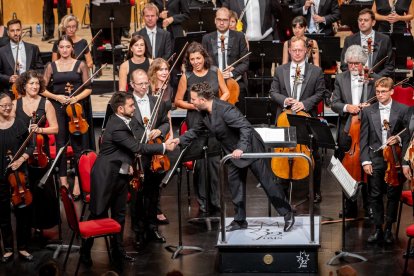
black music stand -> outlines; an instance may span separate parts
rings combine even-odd
[[[112,61],[113,65],[113,92],[117,91],[116,87],[115,70],[115,55],[114,28],[123,28],[130,27],[131,15],[131,6],[129,3],[125,4],[111,3],[106,4],[102,4],[99,6],[93,6],[94,12],[92,13],[91,24],[91,28],[97,29],[110,28],[111,30]]]
[[[338,66],[336,62],[341,60],[340,37],[324,36],[320,34],[306,34],[307,37],[313,39],[317,41],[321,58],[321,67],[323,70]]]
[[[271,97],[245,97],[245,109],[246,113],[245,116],[248,121],[252,124],[261,124],[266,122],[269,127],[272,125],[272,118],[276,118],[276,105],[272,104]],[[266,108],[263,107],[266,106]]]
[[[185,37],[177,37],[175,38],[174,47],[174,53],[180,53],[186,43],[197,42],[201,44],[202,40],[202,37],[207,33],[204,31],[198,31],[194,32],[191,32],[187,33]],[[177,65],[181,65],[183,62],[184,55],[181,55],[177,62]],[[176,66],[177,71],[181,72],[181,70],[180,66]]]
[[[207,8],[197,7],[191,7],[190,12],[192,16],[187,20],[183,22],[183,29],[187,32],[196,32],[200,31],[211,32],[216,30],[215,21],[214,23],[215,15],[215,9],[206,7]]]

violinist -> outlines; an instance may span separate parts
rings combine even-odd
[[[277,106],[277,118],[282,112],[284,108],[289,108],[296,112],[304,111],[315,117],[317,116],[317,106],[322,99],[323,95],[326,91],[324,77],[321,69],[305,61],[307,48],[304,39],[293,37],[291,41],[289,51],[291,58],[291,62],[280,66],[276,68],[276,72],[271,85],[270,93],[272,100]],[[322,199],[320,188],[321,176],[321,162],[319,153],[315,149],[313,156],[315,161],[314,172],[314,187],[315,189],[314,202],[319,203]],[[294,87],[294,82],[297,68],[300,68],[300,72],[299,81],[297,85],[297,97],[293,98],[292,92]]]
[[[143,250],[147,241],[153,241],[161,243],[165,243],[166,241],[162,234],[158,231],[157,218],[157,208],[161,182],[165,174],[154,172],[150,169],[151,163],[151,155],[142,155],[142,163],[144,170],[144,181],[141,186],[141,189],[132,193],[131,212],[132,227],[136,235],[136,241],[135,246],[138,251]],[[134,89],[133,94],[135,101],[135,111],[133,119],[137,121],[135,132],[136,137],[140,140],[143,135],[147,135],[150,140],[161,136],[165,138],[170,131],[170,125],[167,114],[168,111],[163,100],[156,115],[154,128],[149,133],[145,134],[146,125],[151,117],[151,113],[153,112],[157,97],[149,94],[150,83],[146,72],[140,69],[136,69],[132,74],[131,85]]]
[[[358,21],[358,27],[360,31],[345,38],[344,45],[341,55],[341,70],[344,71],[348,70],[345,58],[345,54],[348,48],[352,45],[358,45],[362,46],[369,56],[365,65],[371,68],[381,60],[387,56],[388,56],[384,63],[375,68],[373,76],[377,77],[392,76],[394,69],[394,63],[392,49],[392,45],[390,37],[384,34],[377,32],[373,29],[376,23],[375,16],[372,10],[368,9],[364,9],[359,12]]]
[[[385,77],[378,79],[375,83],[375,89],[378,102],[362,110],[361,122],[360,147],[361,151],[360,160],[364,171],[368,176],[368,187],[370,203],[373,213],[373,221],[376,229],[368,239],[368,243],[373,243],[384,242],[391,245],[394,241],[391,229],[393,224],[396,220],[399,201],[402,189],[402,183],[396,186],[385,183],[385,172],[387,165],[381,148],[384,144],[396,147],[400,142],[405,148],[409,138],[407,134],[402,132],[401,136],[392,136],[397,134],[406,127],[405,120],[404,121],[408,107],[393,100],[391,97],[394,92],[393,87],[394,84],[391,78]],[[390,130],[388,131],[384,129],[384,121],[389,122]],[[385,194],[387,198],[387,203],[384,207],[383,197]],[[401,162],[400,157],[395,157],[400,160],[394,160]],[[385,214],[385,226],[384,224],[384,216]]]
[[[42,71],[44,67],[41,58],[39,47],[36,45],[22,41],[22,25],[20,19],[13,19],[7,22],[7,34],[11,42],[0,48],[0,90],[7,92],[15,82],[19,74],[20,74],[28,70],[33,70]],[[16,54],[17,58],[17,67],[16,64]]]
[[[244,99],[246,95],[247,85],[247,73],[249,65],[249,60],[247,57],[227,70],[227,67],[248,53],[248,50],[246,42],[245,35],[241,32],[229,30],[230,20],[230,13],[229,9],[222,7],[216,11],[215,23],[217,31],[212,32],[203,36],[202,45],[212,59],[212,64],[218,67],[221,71],[225,80],[232,78],[237,81],[239,88],[239,98],[238,96],[239,103],[235,105],[244,113],[245,104]]]
[[[19,158],[10,165],[6,157],[8,151],[11,150],[13,154],[16,153],[28,135],[28,128],[22,121],[12,115],[13,104],[10,96],[4,93],[0,93],[0,171],[0,225],[1,235],[4,247],[4,251],[0,261],[6,263],[13,261],[14,257],[13,233],[11,219],[11,185],[4,173],[8,165],[12,171],[20,169],[26,170],[25,163],[33,152],[33,148],[30,144]],[[31,205],[19,208],[15,206],[14,211],[16,219],[16,237],[18,253],[19,257],[26,261],[33,261],[33,256],[27,251],[31,233],[31,228],[30,224],[31,218]]]
[[[367,79],[366,92],[364,89],[364,77],[361,75],[363,67],[366,63],[367,59],[367,55],[363,48],[359,45],[352,45],[347,50],[345,54],[345,59],[348,66],[348,70],[339,74],[336,76],[332,100],[332,110],[339,115],[339,120],[338,131],[336,136],[339,147],[337,153],[337,158],[342,161],[346,153],[350,148],[354,138],[359,144],[359,137],[350,137],[349,135],[352,122],[352,116],[358,116],[363,108],[369,106],[368,99],[375,99],[375,94],[374,79]],[[345,208],[345,216],[348,218],[356,218],[358,214],[357,201],[347,200]],[[367,191],[367,185],[362,185],[363,204],[366,216],[371,216],[372,212],[370,211]],[[360,169],[360,175],[362,172],[362,167],[359,166],[359,159],[355,163]],[[357,127],[359,134],[359,125]],[[355,151],[360,149],[352,149]]]
[[[94,138],[91,118],[87,117],[85,119],[90,126],[87,133],[78,135],[69,132],[69,118],[66,112],[67,105],[78,103],[82,104],[83,112],[76,116],[84,118],[89,107],[84,105],[92,91],[89,83],[85,86],[83,91],[76,95],[71,97],[68,96],[89,79],[89,69],[83,61],[74,59],[73,42],[69,36],[63,34],[58,41],[58,47],[59,59],[49,64],[46,68],[44,76],[45,83],[48,85],[52,84],[51,91],[45,90],[42,95],[50,100],[55,108],[59,131],[56,137],[56,148],[58,149],[65,145],[69,138],[75,155],[75,160],[79,159],[82,150],[94,148]],[[60,159],[59,168],[59,174],[62,185],[68,187],[67,174],[67,159],[64,153]],[[78,178],[75,177],[73,192],[74,198],[79,198],[80,192]]]
[[[292,21],[292,30],[295,37],[304,39],[308,48],[306,57],[306,61],[311,63],[319,67],[320,65],[320,58],[318,45],[316,40],[311,39],[306,37],[305,33],[307,29],[307,24],[306,19],[302,16],[296,16]],[[288,49],[290,48],[291,39],[284,42],[282,64],[285,64],[289,62],[290,58]]]

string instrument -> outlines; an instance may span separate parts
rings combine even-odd
[[[313,2],[312,7],[312,12],[313,14],[311,15],[318,15],[316,8],[316,6]],[[318,23],[314,21],[316,33],[319,33],[320,32],[320,28],[319,23]]]
[[[242,21],[245,15],[246,11],[248,5],[250,0],[247,0],[245,4],[245,6],[240,15],[238,20],[237,21],[236,26],[236,30],[240,32],[244,31],[243,30],[243,25]]]
[[[100,29],[92,39],[90,43],[77,55],[75,59],[78,60],[79,60],[79,59],[83,54],[93,43],[99,34],[100,35],[102,33],[102,29]]]
[[[395,7],[397,0],[393,0],[391,6],[391,10],[390,14],[392,14],[396,13],[396,9]],[[393,32],[393,25],[395,24],[391,23],[390,24],[390,34],[394,33]]]
[[[13,157],[11,149],[7,151],[7,156],[9,159],[9,165],[6,169],[4,173],[7,177],[8,181],[12,188],[12,194],[11,201],[14,206],[20,208],[30,205],[32,202],[32,194],[30,190],[26,186],[26,176],[24,172],[20,169],[12,171],[10,165],[24,154],[24,150],[34,134],[34,130],[32,130],[27,137]],[[43,115],[38,122],[37,125],[38,127],[45,119],[45,115]]]
[[[19,55],[20,42],[21,42],[23,38],[27,33],[28,32],[24,32],[21,36],[18,41],[16,50],[15,63],[13,75],[20,75],[19,70],[20,72],[21,65],[18,59]],[[17,82],[14,82],[11,88],[11,91],[14,96],[15,100],[16,99],[20,98],[20,93],[17,88],[16,83]]]
[[[42,134],[38,134],[34,133],[33,136],[32,141],[35,146],[35,148],[33,154],[29,157],[28,162],[29,165],[34,168],[43,168],[47,167],[49,161],[48,157],[43,150],[44,142],[44,138]],[[33,111],[31,120],[31,124],[35,124],[37,120],[37,116],[35,111]]]
[[[74,135],[78,135],[85,134],[88,130],[89,126],[87,122],[83,116],[82,117],[83,111],[82,104],[78,103],[73,103],[75,104],[69,104],[66,108],[66,112],[70,120],[68,124],[69,124],[69,132]],[[72,89],[73,91],[73,86],[72,84],[68,82],[65,87],[65,90],[67,94],[71,94]]]
[[[408,149],[408,159],[410,167],[412,172],[414,171],[414,144],[413,137],[411,137],[410,145]],[[414,191],[414,177],[411,177],[410,182],[410,188],[413,193]]]
[[[384,159],[387,163],[387,168],[385,174],[385,181],[388,185],[393,186],[399,186],[400,184],[399,178],[402,172],[401,167],[401,147],[395,144],[393,145],[385,145],[383,152]],[[383,121],[383,127],[387,132],[387,138],[391,137],[390,128],[390,124],[385,118]]]
[[[163,11],[167,11],[166,4],[166,0],[161,1],[163,2]],[[162,29],[167,30],[167,28],[165,27]]]
[[[278,177],[283,179],[298,180],[303,179],[309,175],[309,170],[310,170],[308,162],[302,158],[272,158],[271,164],[274,174]],[[286,114],[290,114],[303,116],[310,117],[310,115],[304,111],[296,112],[291,109],[285,109],[279,116],[277,120],[277,127],[289,127],[290,125]],[[305,145],[298,144],[295,148],[276,148],[273,152],[282,153],[303,153],[310,157],[310,152],[309,148]],[[298,85],[301,81],[301,71],[299,65],[296,68],[293,85],[292,97],[295,99],[297,98],[297,91]]]
[[[316,53],[317,49],[314,44],[314,40],[312,39],[308,39],[306,43],[307,51],[307,57],[308,59],[312,58],[312,56]]]

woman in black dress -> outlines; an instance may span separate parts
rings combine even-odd
[[[48,88],[51,84],[52,91],[45,90],[41,95],[47,97],[52,103],[55,109],[59,130],[56,136],[56,142],[57,150],[61,147],[65,145],[69,138],[75,155],[75,162],[79,159],[82,150],[94,148],[94,138],[91,129],[93,130],[91,117],[85,115],[87,109],[90,102],[89,98],[92,91],[88,83],[79,94],[70,98],[67,96],[79,88],[84,83],[89,79],[89,70],[84,62],[74,59],[73,50],[73,42],[69,36],[64,35],[58,41],[58,45],[59,59],[49,64],[46,68],[44,78]],[[66,105],[78,103],[77,102],[81,103],[84,112],[83,116],[87,121],[89,128],[87,133],[83,134],[76,133],[72,134],[69,132],[68,125],[69,119],[66,113]],[[59,172],[61,184],[68,187],[67,174],[67,160],[66,155],[62,155],[59,167]],[[79,183],[77,177],[75,177],[74,186],[72,193],[77,198],[80,194]]]
[[[0,173],[0,227],[4,248],[4,253],[1,258],[1,263],[6,263],[12,261],[14,248],[13,241],[13,234],[11,220],[11,187],[7,178],[3,173],[9,166],[12,171],[19,169],[25,169],[24,165],[33,152],[33,146],[27,147],[24,153],[15,161],[10,166],[6,156],[9,149],[15,154],[23,143],[28,134],[28,128],[22,121],[12,115],[13,104],[9,95],[2,93],[0,95],[0,170],[2,173]],[[14,207],[14,212],[16,219],[16,234],[17,246],[19,257],[27,261],[33,261],[33,256],[27,250],[28,243],[30,239],[30,219],[31,217],[30,206],[24,206],[20,205]]]
[[[84,61],[87,65],[89,69],[93,67],[93,62],[90,50],[89,49],[88,44],[86,40],[81,38],[76,35],[79,26],[79,22],[78,18],[72,15],[65,15],[62,19],[59,25],[59,29],[61,33],[66,35],[70,37],[74,43],[73,48],[74,46],[74,53],[75,57],[79,56],[78,60]],[[56,61],[58,58],[58,46],[56,41],[53,46],[52,53],[52,61]],[[81,53],[85,48],[86,50],[81,54]]]
[[[119,91],[134,91],[130,84],[131,75],[133,71],[137,69],[141,69],[147,72],[152,61],[149,57],[150,57],[149,49],[144,39],[141,35],[133,35],[130,42],[128,51],[127,56],[127,60],[121,64],[119,71]]]
[[[372,11],[374,12],[377,23],[377,30],[380,32],[385,32],[398,33],[402,34],[407,33],[411,34],[408,30],[407,25],[414,17],[414,4],[412,0],[374,0]]]

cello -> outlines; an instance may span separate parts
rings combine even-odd
[[[34,133],[33,135],[32,142],[35,146],[34,152],[33,152],[32,156],[29,157],[28,162],[29,165],[34,168],[43,168],[47,167],[49,160],[48,156],[46,154],[43,150],[44,142],[44,138],[42,134],[38,134]],[[36,113],[37,112],[33,111],[31,120],[31,124],[36,123],[37,117]]]

